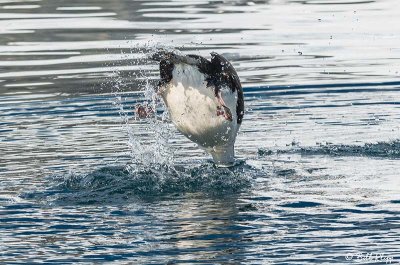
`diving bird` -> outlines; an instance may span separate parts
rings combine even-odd
[[[164,50],[159,50],[150,56],[151,59],[159,62],[160,78],[157,88],[166,105],[172,121],[178,130],[189,139],[211,154],[216,165],[220,167],[229,167],[234,165],[234,145],[238,131],[243,119],[244,111],[244,103],[242,86],[236,71],[228,60],[215,52],[211,53],[211,61],[197,55],[184,55]]]

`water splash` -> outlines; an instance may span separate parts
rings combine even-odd
[[[126,103],[128,99],[124,94],[120,94],[124,81],[117,71],[117,76],[113,77],[115,96],[113,104],[118,107],[122,125],[122,129],[126,131],[128,139],[127,144],[129,148],[129,154],[131,161],[126,168],[130,171],[137,171],[141,166],[154,167],[158,167],[163,165],[170,166],[173,164],[173,160],[174,154],[172,146],[169,145],[168,141],[171,137],[173,132],[168,123],[166,122],[168,118],[168,114],[164,105],[157,94],[154,82],[150,79],[150,70],[142,69],[132,78],[144,79],[143,86],[139,87],[142,98],[137,104],[143,105],[152,110],[152,114],[142,121],[135,113],[135,111],[129,108]],[[139,52],[143,54],[142,59],[147,61],[148,55],[156,49],[154,45],[150,45],[139,48]],[[135,126],[131,125],[135,122]]]
[[[303,155],[319,155],[342,156],[363,156],[370,157],[393,158],[400,158],[400,140],[394,140],[389,142],[366,143],[363,145],[336,145],[327,143],[325,144],[320,144],[315,147],[307,147],[295,146],[294,148],[285,150],[277,150],[275,151],[267,149],[259,149],[258,152],[259,156],[265,156],[277,154],[299,153]]]
[[[181,166],[174,166],[144,167],[138,168],[133,172],[122,166],[103,167],[87,173],[72,173],[48,178],[48,184],[46,189],[42,191],[34,191],[23,194],[21,198],[29,200],[35,200],[48,205],[116,204],[126,203],[138,200],[160,200],[183,195],[187,193],[203,194],[207,196],[228,196],[238,194],[251,188],[252,179],[261,174],[260,170],[254,168],[244,163],[230,169],[222,168],[217,168],[211,163],[210,164],[191,166],[193,167]]]

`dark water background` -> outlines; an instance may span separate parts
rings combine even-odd
[[[396,0],[365,1],[361,0],[165,1],[90,1],[0,0],[0,264],[75,264],[79,263],[144,264],[388,264],[400,263],[400,159],[400,2]],[[170,123],[162,121],[162,104],[152,101],[152,88],[157,78],[157,66],[145,59],[148,52],[158,47],[168,47],[205,56],[214,51],[225,55],[237,69],[245,90],[246,114],[237,143],[237,154],[241,164],[232,170],[214,168],[207,155],[178,133]],[[159,110],[157,120],[135,121],[131,112],[138,102],[152,102]]]

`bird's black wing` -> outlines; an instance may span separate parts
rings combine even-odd
[[[238,97],[236,107],[237,116],[237,120],[238,124],[241,124],[243,118],[244,112],[244,105],[243,90],[238,76],[236,71],[230,62],[225,58],[217,53],[213,52],[211,55],[211,71],[209,75],[209,82],[213,83],[215,90],[215,95],[217,96],[222,86],[226,86],[230,88],[233,93],[236,92]]]

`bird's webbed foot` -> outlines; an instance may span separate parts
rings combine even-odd
[[[232,121],[232,116],[231,112],[229,108],[225,106],[217,106],[217,116],[223,116],[226,120],[231,121]]]
[[[219,105],[218,107],[217,105],[217,116],[219,116],[223,115],[224,118],[229,121],[233,121],[232,114],[231,110],[227,107],[220,93],[219,92],[217,98]]]
[[[135,119],[143,119],[151,117],[154,115],[154,111],[153,108],[146,104],[146,105],[137,104],[135,107],[134,113],[135,115]]]

